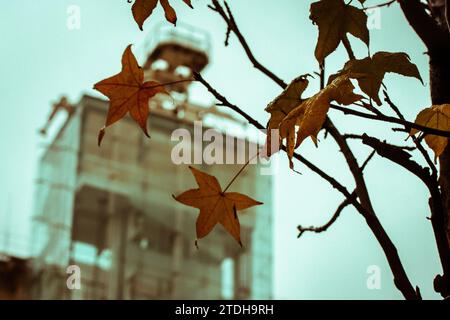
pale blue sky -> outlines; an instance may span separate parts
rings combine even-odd
[[[83,93],[93,94],[92,84],[119,71],[121,54],[128,43],[141,44],[146,34],[139,31],[132,18],[127,0],[24,0],[20,2],[1,0],[0,30],[2,34],[0,90],[1,94],[0,147],[2,158],[0,169],[0,235],[10,231],[18,241],[29,241],[32,196],[40,139],[36,132],[47,117],[50,104],[65,93],[75,103]],[[280,172],[276,177],[275,204],[275,297],[284,299],[333,298],[389,299],[402,297],[393,286],[391,274],[381,249],[361,217],[352,209],[347,209],[337,223],[325,234],[307,234],[297,241],[296,225],[323,224],[342,200],[342,196],[298,163],[297,167],[304,175],[294,174],[288,170],[287,160],[282,156]],[[396,244],[407,271],[414,285],[419,285],[425,298],[435,298],[432,288],[432,279],[440,271],[430,223],[425,217],[429,214],[426,191],[417,179],[396,166],[377,157],[368,167],[366,177],[380,219]],[[309,20],[309,6],[312,1],[292,0],[231,0],[230,4],[241,29],[259,60],[288,82],[298,75],[317,71],[317,64],[313,55],[317,37],[317,29]],[[223,46],[225,28],[221,18],[206,8],[207,0],[192,0],[196,10],[191,10],[180,1],[172,1],[181,21],[208,30],[213,39],[211,63],[204,76],[232,101],[263,122],[268,121],[264,107],[280,92],[280,87],[252,68],[236,39],[232,36],[229,48]],[[427,83],[427,60],[424,47],[406,23],[399,9],[394,5],[381,11],[381,30],[371,30],[371,51],[406,51],[418,66]],[[429,105],[428,89],[416,80],[388,74],[386,82],[393,100],[397,102],[408,119],[413,119],[419,110]],[[316,149],[309,140],[298,150],[351,188],[353,184],[341,155],[331,139],[326,139]],[[356,130],[403,143],[404,136],[392,132],[388,126],[345,117],[332,111],[331,116],[342,132]],[[368,290],[366,286],[366,268],[371,265],[378,265],[382,272],[382,290]],[[78,5],[81,9],[81,30],[69,31],[66,26],[68,5]],[[328,72],[334,72],[342,66],[347,56],[341,46],[327,62]],[[164,18],[159,8],[144,27],[147,32]],[[365,50],[362,44],[352,38],[357,56],[363,57]],[[355,144],[356,153],[362,157],[370,151]],[[312,94],[317,88],[317,81],[313,81],[307,93]],[[16,242],[17,251],[24,253],[26,246]],[[367,1],[369,5],[378,1]]]

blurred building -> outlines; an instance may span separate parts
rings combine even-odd
[[[173,97],[158,96],[150,102],[149,132],[153,138],[146,138],[136,124],[128,117],[109,128],[101,149],[97,145],[97,134],[104,122],[109,105],[107,101],[85,95],[72,109],[65,107],[68,117],[44,151],[40,161],[35,200],[34,234],[33,297],[40,299],[216,299],[227,298],[250,299],[270,299],[272,295],[272,176],[260,174],[260,165],[250,165],[233,185],[232,191],[244,193],[266,204],[248,210],[240,214],[242,240],[244,244],[243,249],[219,226],[206,238],[199,241],[199,250],[195,246],[195,221],[199,211],[182,205],[172,199],[172,195],[197,186],[187,165],[174,165],[171,160],[171,151],[176,142],[170,141],[174,129],[185,128],[194,133],[193,121],[210,119],[227,122],[230,127],[242,127],[242,123],[212,107],[198,106],[188,103],[189,83],[180,83],[169,88]],[[177,27],[167,29],[161,28],[151,37],[154,41],[146,46],[147,57],[144,69],[147,77],[165,83],[191,77],[192,71],[201,71],[208,63],[209,41],[207,35],[194,29]],[[197,168],[213,174],[225,185],[243,165],[193,165]],[[81,290],[69,290],[66,282],[69,276],[66,269],[72,265],[78,266],[81,273]],[[237,139],[230,153],[240,146],[249,148],[252,142]]]
[[[0,254],[0,300],[18,300],[31,299],[30,290],[32,282],[32,273],[30,261],[26,259],[10,256],[11,255]]]

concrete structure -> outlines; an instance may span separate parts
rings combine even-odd
[[[0,253],[0,300],[19,300],[30,299],[30,289],[32,281],[32,274],[30,266],[30,261],[28,260],[7,255]]]
[[[266,203],[240,214],[243,249],[218,225],[209,236],[199,242],[200,250],[195,247],[195,221],[199,211],[182,205],[172,199],[172,195],[197,186],[187,165],[174,165],[171,160],[171,151],[176,142],[171,142],[171,133],[181,127],[193,132],[193,121],[210,116],[240,125],[229,116],[213,107],[209,108],[188,104],[188,85],[184,83],[170,88],[174,97],[158,96],[150,102],[149,131],[153,139],[146,138],[136,124],[128,117],[109,128],[101,149],[97,145],[97,134],[105,119],[109,102],[85,95],[74,108],[42,155],[36,189],[34,240],[34,297],[48,299],[213,299],[229,298],[250,299],[269,299],[272,295],[272,181],[270,175],[260,175],[260,165],[250,165],[232,186],[232,191],[241,192]],[[164,30],[158,30],[159,41],[151,48],[145,65],[146,77],[166,82],[190,77],[192,70],[201,71],[208,63],[207,38],[196,31],[177,28],[186,33],[181,36],[172,27],[167,35]],[[217,176],[222,184],[226,184],[243,165],[208,165],[202,164],[195,167]],[[81,290],[68,290],[66,269],[71,265],[79,266],[81,273]],[[253,143],[236,139],[235,145],[223,152],[234,152],[237,145],[249,147]]]

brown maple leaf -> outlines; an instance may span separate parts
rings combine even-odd
[[[286,116],[280,123],[279,127],[281,139],[286,139],[286,145],[291,170],[293,166],[292,159],[295,151],[307,137],[311,138],[317,147],[317,136],[324,123],[332,101],[336,102],[343,105],[349,105],[363,98],[362,96],[354,93],[354,87],[347,76],[340,76],[334,80],[322,90],[310,98],[303,101]]]
[[[445,131],[450,131],[450,104],[444,104],[442,105],[434,105],[421,111],[417,116],[415,123],[428,127]],[[433,150],[435,154],[435,158],[440,157],[444,151],[448,144],[448,138],[429,134],[427,134],[424,139],[429,147]],[[410,135],[414,135],[420,132],[416,129],[413,129],[410,131]]]
[[[311,13],[310,18],[314,24],[317,24],[319,29],[319,36],[315,52],[316,59],[322,64],[325,58],[334,51],[335,51],[341,42],[346,38],[348,33],[361,40],[369,47],[369,31],[367,27],[367,14],[362,10],[350,5],[351,1],[347,3],[342,0],[323,0],[312,3],[310,11]]]
[[[122,59],[122,70],[119,74],[101,81],[94,86],[94,89],[99,91],[110,99],[110,106],[105,125],[99,132],[98,143],[100,145],[105,133],[106,128],[123,118],[129,112],[131,116],[139,125],[147,136],[149,136],[147,129],[147,120],[149,112],[149,107],[148,103],[149,99],[159,93],[168,94],[163,85],[155,81],[150,81],[144,82],[144,74],[131,50],[131,45],[129,45],[124,52]]]
[[[217,223],[222,224],[228,233],[242,246],[240,235],[240,226],[237,211],[246,209],[257,205],[261,205],[262,203],[240,193],[222,191],[220,184],[215,177],[200,171],[192,167],[189,167],[193,174],[199,187],[198,189],[191,189],[174,198],[181,203],[201,210],[196,222],[196,228],[197,238],[200,239],[206,236],[210,233]]]
[[[272,137],[273,133],[272,130],[278,129],[281,122],[289,113],[303,102],[301,96],[310,82],[306,79],[308,75],[301,75],[292,81],[279,96],[278,96],[266,107],[265,111],[269,112],[271,115],[267,125],[267,137],[266,142],[267,156],[271,156],[274,153],[278,152],[280,147],[278,144],[278,150],[272,150]]]
[[[143,25],[147,18],[151,15],[153,11],[156,7],[158,2],[159,1],[165,12],[165,16],[168,21],[176,25],[177,20],[177,16],[175,11],[170,4],[168,0],[136,0],[132,7],[133,16],[135,20],[139,26],[140,30],[143,30]],[[193,8],[190,0],[182,0],[191,8]]]
[[[386,73],[396,73],[405,76],[414,77],[423,82],[418,69],[416,65],[411,62],[409,57],[406,53],[400,52],[393,53],[387,52],[377,52],[371,57],[367,57],[361,60],[353,59],[348,61],[340,72],[329,77],[329,83],[339,76],[346,75],[350,78],[357,79],[360,89],[372,99],[380,106],[382,103],[379,97],[379,91],[382,85]]]

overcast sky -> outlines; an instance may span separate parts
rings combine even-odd
[[[1,94],[0,143],[2,162],[0,170],[0,248],[5,245],[4,236],[8,232],[14,236],[12,247],[17,254],[25,254],[30,235],[33,190],[41,141],[36,131],[45,121],[51,104],[64,93],[75,103],[83,93],[95,94],[90,88],[98,81],[119,71],[122,52],[129,43],[134,43],[137,51],[151,28],[164,19],[159,7],[145,26],[145,32],[140,32],[133,20],[127,0],[32,0],[12,1],[2,0],[0,27],[2,40],[0,90]],[[296,225],[317,225],[325,223],[342,200],[342,196],[300,164],[296,166],[304,175],[295,174],[288,170],[287,159],[282,155],[274,189],[275,225],[274,264],[275,298],[287,299],[334,298],[390,299],[402,297],[392,284],[392,276],[381,249],[361,217],[352,209],[346,209],[337,223],[325,234],[307,234],[297,240]],[[376,157],[367,168],[366,177],[377,213],[398,249],[412,283],[420,286],[425,298],[437,298],[432,288],[432,279],[440,271],[430,223],[426,218],[429,214],[426,190],[417,179],[400,168]],[[258,59],[287,82],[301,74],[317,71],[314,50],[318,32],[308,18],[310,1],[294,0],[231,0],[230,4],[240,27]],[[236,39],[232,35],[230,47],[224,48],[225,28],[221,18],[206,8],[207,0],[192,0],[196,10],[191,10],[180,1],[172,1],[181,21],[208,30],[212,38],[211,63],[204,76],[232,101],[264,123],[269,119],[263,108],[282,90],[252,67]],[[380,29],[371,30],[371,51],[408,52],[427,83],[427,60],[424,47],[409,27],[397,5],[381,10]],[[385,82],[393,99],[401,108],[407,118],[413,120],[420,109],[430,106],[428,88],[416,80],[388,74]],[[308,139],[298,151],[352,189],[353,185],[345,163],[334,142],[322,136],[317,150]],[[332,111],[330,115],[342,132],[366,132],[401,144],[406,136],[393,133],[388,126],[345,117]],[[72,4],[81,8],[81,29],[69,31],[67,27],[67,9]],[[380,267],[382,283],[380,290],[369,290],[366,284],[368,267],[374,265]],[[347,56],[341,46],[327,62],[328,74],[341,68]],[[357,40],[351,38],[357,56],[362,58],[368,50]],[[356,143],[353,148],[362,160],[370,151]],[[199,86],[193,88],[196,96],[206,96],[204,89]],[[307,93],[312,95],[319,85],[314,79]],[[378,1],[366,1],[370,5]]]

